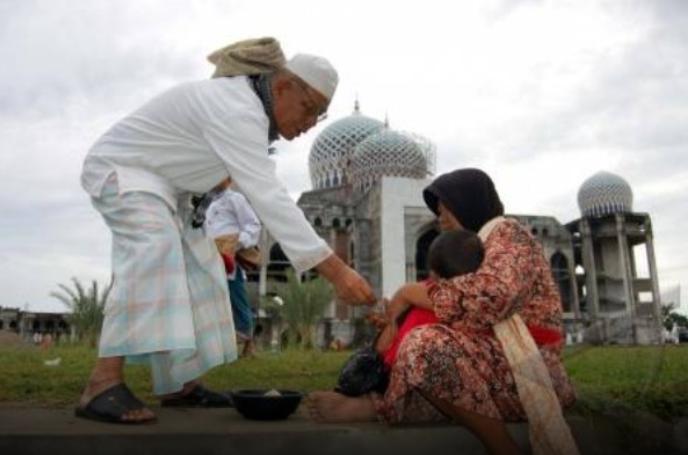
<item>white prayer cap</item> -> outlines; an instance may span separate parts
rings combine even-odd
[[[329,61],[322,57],[308,54],[296,54],[285,65],[287,69],[299,77],[311,87],[323,95],[329,102],[332,98],[338,83],[338,76],[336,71]]]

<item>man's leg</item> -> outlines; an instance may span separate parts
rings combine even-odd
[[[85,408],[93,398],[113,386],[124,382],[123,368],[124,364],[124,357],[108,357],[98,359],[80,399],[80,407]],[[125,412],[122,416],[122,421],[128,421],[143,422],[155,419],[155,414],[145,406],[144,408],[136,409]]]

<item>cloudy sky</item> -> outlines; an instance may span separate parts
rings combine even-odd
[[[652,214],[661,287],[666,290],[681,283],[683,308],[688,310],[688,206],[685,199],[688,188],[688,1],[433,1],[291,1],[0,0],[0,286],[0,305],[38,310],[62,310],[63,306],[48,294],[74,276],[85,282],[95,279],[105,283],[109,276],[109,232],[79,185],[80,166],[88,148],[111,124],[160,91],[179,82],[208,77],[212,70],[204,57],[218,47],[249,37],[276,36],[287,54],[306,52],[326,55],[339,70],[341,82],[327,121],[293,143],[277,142],[279,174],[294,196],[310,188],[306,160],[312,141],[326,124],[350,113],[357,95],[364,114],[381,119],[388,113],[392,127],[422,134],[436,143],[438,172],[466,166],[481,166],[493,176],[509,213],[553,215],[564,223],[579,217],[576,193],[584,179],[603,169],[623,176],[634,189],[634,210]]]

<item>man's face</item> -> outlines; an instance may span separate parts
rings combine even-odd
[[[279,134],[286,139],[290,140],[307,131],[314,126],[327,109],[327,99],[321,94],[304,83],[296,79],[285,79],[277,82],[273,90],[273,111]]]

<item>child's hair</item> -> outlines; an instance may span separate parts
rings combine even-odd
[[[484,255],[484,249],[480,239],[475,233],[462,229],[442,232],[433,240],[429,247],[427,261],[429,269],[442,278],[448,278],[476,271],[482,262]]]

